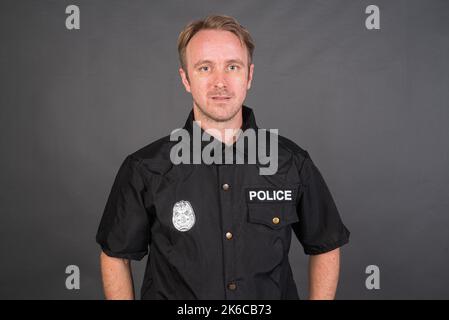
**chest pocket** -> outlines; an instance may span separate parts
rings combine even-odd
[[[294,203],[248,203],[248,221],[251,223],[264,225],[269,228],[276,230],[281,229],[291,224],[298,222],[299,218],[296,212],[296,208]]]

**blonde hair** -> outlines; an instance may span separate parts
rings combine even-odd
[[[248,51],[248,67],[251,65],[255,44],[248,30],[238,23],[236,19],[232,17],[224,15],[210,15],[203,19],[191,22],[180,32],[178,39],[178,51],[180,64],[183,70],[187,71],[186,66],[186,47],[195,34],[201,30],[220,30],[232,32],[234,34],[240,39],[241,43],[245,45]]]

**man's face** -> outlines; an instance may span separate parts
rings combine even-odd
[[[215,30],[201,30],[191,39],[186,49],[186,63],[188,78],[185,71],[181,68],[179,70],[185,89],[192,94],[194,105],[207,117],[215,121],[221,122],[231,120],[240,110],[245,99],[247,90],[250,89],[254,67],[253,63],[248,69],[248,51],[245,45],[241,43],[238,37],[229,31]]]

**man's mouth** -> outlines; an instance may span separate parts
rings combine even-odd
[[[212,96],[210,97],[214,100],[221,101],[225,101],[231,99],[231,97],[229,96]]]

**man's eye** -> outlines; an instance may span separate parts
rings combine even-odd
[[[239,69],[239,66],[235,65],[230,65],[229,68],[230,70],[235,71]]]
[[[201,71],[208,71],[209,69],[209,67],[207,66],[203,66],[198,69]]]

